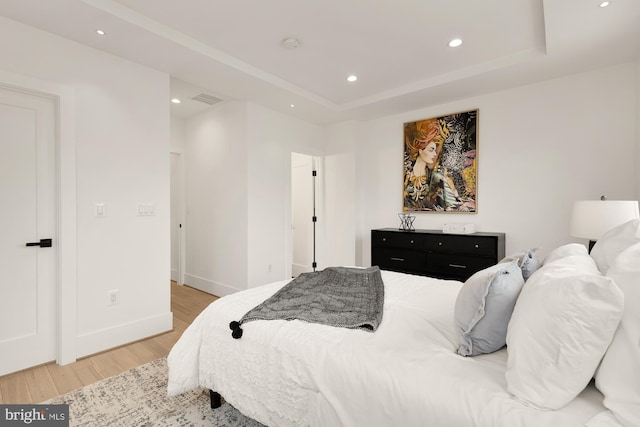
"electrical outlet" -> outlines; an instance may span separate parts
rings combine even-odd
[[[108,305],[111,306],[119,304],[119,291],[120,290],[116,289],[115,290],[111,290],[107,292],[108,294]]]
[[[106,215],[106,208],[105,203],[97,203],[96,201],[95,205],[95,209],[94,213],[96,217],[105,217]]]

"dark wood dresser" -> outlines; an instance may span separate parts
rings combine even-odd
[[[371,264],[378,266],[382,269],[463,281],[478,271],[495,264],[505,256],[505,233],[498,233],[479,232],[471,234],[450,234],[437,230],[426,230],[404,231],[392,228],[371,230]]]

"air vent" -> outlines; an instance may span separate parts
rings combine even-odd
[[[222,102],[222,99],[220,99],[211,95],[205,93],[201,93],[191,98],[193,100],[201,102],[210,105],[214,105],[220,102]]]

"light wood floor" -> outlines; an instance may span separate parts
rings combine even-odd
[[[58,366],[53,362],[0,377],[0,404],[23,404],[38,403],[56,396],[128,370],[167,355],[174,344],[197,315],[212,302],[217,299],[217,297],[186,286],[179,286],[171,282],[171,303],[174,327],[173,331],[84,358],[68,365]]]

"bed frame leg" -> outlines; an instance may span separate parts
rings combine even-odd
[[[219,408],[221,405],[221,395],[213,390],[209,390],[210,394],[211,408],[214,409]]]

